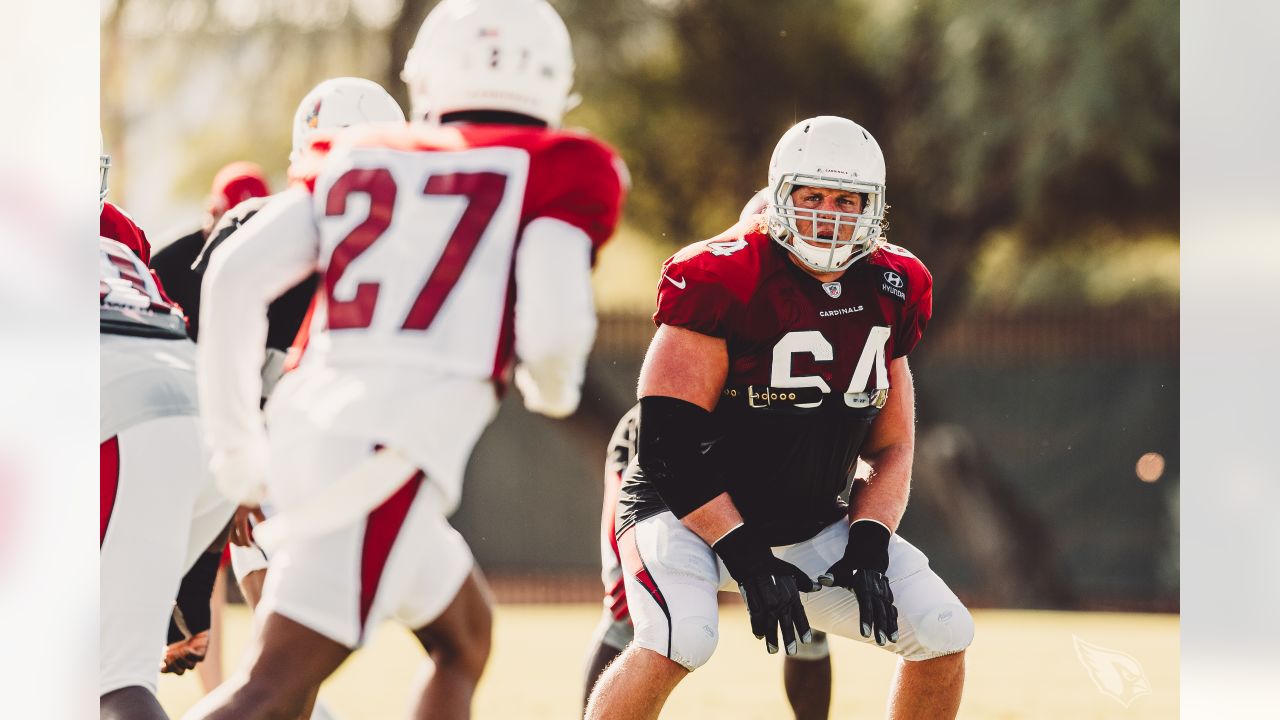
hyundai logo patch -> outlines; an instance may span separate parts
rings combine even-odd
[[[892,271],[885,271],[883,275],[883,281],[880,287],[881,292],[899,300],[905,302],[907,292],[907,283],[905,278],[901,275]]]

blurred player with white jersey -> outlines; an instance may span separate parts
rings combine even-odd
[[[324,80],[309,91],[299,103],[293,121],[291,160],[300,158],[310,138],[319,132],[332,131],[363,124],[383,122],[392,123],[405,121],[404,112],[392,96],[381,86],[371,80],[355,77],[338,77]],[[313,274],[286,291],[272,303],[268,310],[269,319],[266,340],[266,360],[262,368],[263,391],[262,396],[264,403],[282,373],[286,354],[299,332],[316,292],[318,277]],[[237,526],[232,533],[231,560],[236,579],[247,600],[255,607],[260,597],[268,561],[265,551],[251,540],[250,512],[246,509],[237,513]],[[217,250],[276,196],[248,198],[223,214],[210,233],[192,268],[198,278],[203,275]],[[259,519],[270,512],[269,506],[264,506],[259,512],[251,514]]]
[[[394,98],[374,81],[356,77],[340,77],[324,80],[307,93],[298,105],[293,122],[291,160],[299,159],[311,137],[316,133],[376,122],[404,122],[404,113]],[[261,369],[263,403],[269,397],[283,370],[287,351],[293,343],[315,298],[318,276],[312,274],[274,300],[268,309],[268,326],[266,338],[266,358]],[[268,553],[252,539],[252,524],[272,514],[272,507],[265,503],[260,507],[244,506],[237,510],[231,536],[230,552],[232,569],[243,595],[251,607],[256,608],[260,600],[269,562]],[[198,283],[216,251],[276,196],[248,198],[224,213],[210,232],[191,269]],[[303,709],[304,717],[319,720],[334,717],[321,701],[312,701],[312,710]],[[199,286],[194,291],[199,298]]]
[[[196,405],[195,348],[187,336],[182,314],[164,298],[144,262],[123,243],[100,237],[101,418],[100,423],[100,566],[101,570],[100,705],[102,718],[166,718],[155,696],[167,624],[181,578],[199,555],[224,531],[234,508],[216,489],[203,459]]]
[[[405,65],[415,121],[405,126],[363,127],[313,139],[290,173],[296,185],[270,202],[213,256],[203,290],[200,390],[213,469],[221,488],[246,505],[268,497],[280,513],[254,531],[274,555],[257,615],[260,631],[247,667],[190,711],[189,718],[289,717],[382,619],[394,619],[413,630],[434,663],[414,717],[465,718],[489,652],[491,605],[464,540],[445,520],[459,502],[463,471],[477,438],[495,414],[502,389],[511,377],[529,409],[558,418],[575,410],[596,325],[589,275],[596,252],[616,227],[625,186],[621,163],[610,149],[587,134],[556,129],[569,104],[573,65],[568,32],[545,0],[445,0],[427,16]],[[257,411],[267,306],[270,300],[314,271],[320,274],[317,306],[300,366],[281,380],[266,408],[270,445]]]

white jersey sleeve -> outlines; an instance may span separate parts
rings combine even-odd
[[[557,219],[539,218],[526,227],[516,258],[515,271],[517,290],[515,312],[516,354],[520,362],[514,379],[529,410],[553,417],[563,417],[572,413],[578,405],[588,355],[594,340],[597,325],[591,283],[591,240],[583,230]]]
[[[258,503],[262,496],[267,444],[259,407],[261,395],[261,376],[267,328],[267,309],[271,301],[316,270],[318,243],[310,193],[300,187],[283,192],[225,242],[212,259],[203,282],[198,352],[200,409],[213,471],[223,492],[238,502]]]

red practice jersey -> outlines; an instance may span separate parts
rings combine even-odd
[[[116,241],[122,244],[147,266],[149,275],[161,299],[185,319],[185,310],[168,296],[158,275],[150,268],[151,254],[151,246],[143,231],[127,213],[112,203],[104,201],[100,215],[100,236]]]
[[[514,257],[527,224],[542,217],[562,221],[586,233],[592,245],[592,260],[617,227],[626,190],[626,171],[619,157],[605,144],[583,132],[508,125],[463,124],[438,127],[412,124],[403,126],[372,126],[316,137],[290,172],[291,179],[316,194],[321,216],[336,217],[348,213],[348,198],[356,194],[369,197],[364,222],[345,225],[338,236],[328,237],[322,223],[322,274],[316,309],[294,348],[307,344],[318,331],[376,327],[383,316],[375,314],[377,303],[392,301],[384,287],[383,298],[363,278],[391,277],[396,268],[378,266],[381,257],[394,262],[391,252],[378,253],[379,237],[395,235],[399,227],[421,227],[423,233],[436,232],[427,225],[436,222],[447,235],[446,247],[409,307],[394,317],[403,329],[432,327],[432,337],[457,339],[455,331],[492,342],[449,343],[450,363],[473,366],[483,352],[495,378],[503,379],[513,360]],[[468,292],[464,271],[473,253],[488,253],[499,235],[507,263],[504,293],[476,292],[463,301],[445,300]],[[340,284],[349,266],[362,283],[354,294]],[[339,168],[327,161],[340,153],[345,159]],[[465,200],[455,211],[443,203]],[[364,258],[358,257],[372,246],[373,252]]]
[[[665,262],[659,284],[655,323],[677,326],[727,340],[730,359],[728,386],[766,384],[782,387],[819,386],[825,394],[849,388],[856,368],[864,353],[891,358],[906,356],[917,344],[932,313],[932,277],[921,261],[904,248],[888,244],[851,266],[836,282],[823,284],[793,264],[788,253],[765,234],[754,233],[736,239],[700,241],[683,249]],[[871,366],[871,378],[857,378],[856,392],[888,387],[888,378],[878,361]],[[788,355],[790,365],[773,360]],[[874,327],[885,329],[870,337]]]
[[[908,354],[918,343],[932,313],[932,277],[921,261],[905,249],[888,244],[853,265],[835,282],[823,283],[794,265],[788,252],[763,233],[751,232],[742,235],[728,234],[684,248],[664,263],[654,321],[725,339],[729,356],[728,378],[715,417],[722,435],[709,452],[745,519],[763,529],[775,545],[805,540],[846,511],[839,497],[852,478],[863,439],[889,392],[888,361]],[[663,508],[652,504],[656,497],[634,464],[623,493],[624,517],[634,521]]]
[[[151,248],[145,234],[132,218],[117,206],[110,202],[104,202],[100,214],[100,236],[119,242],[129,249],[146,265],[150,265]]]

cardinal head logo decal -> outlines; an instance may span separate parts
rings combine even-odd
[[[1152,694],[1150,684],[1140,663],[1134,658],[1126,653],[1091,644],[1073,635],[1073,639],[1078,659],[1085,668],[1096,687],[1104,694],[1114,699],[1127,709],[1137,697]]]

